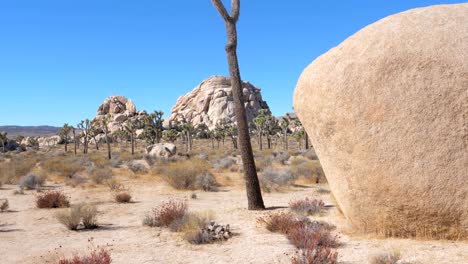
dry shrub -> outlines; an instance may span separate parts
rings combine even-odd
[[[72,207],[65,211],[57,213],[56,216],[59,222],[66,226],[70,230],[78,230],[81,223],[84,229],[94,229],[98,227],[97,218],[97,209],[94,205],[80,204]]]
[[[62,224],[68,228],[66,229],[73,230],[78,230],[78,228],[81,222],[81,208],[77,206],[72,206],[74,207],[70,208],[66,211],[57,213],[56,216],[57,220]]]
[[[257,171],[258,172],[263,172],[263,171],[271,166],[273,162],[273,160],[272,156],[256,156],[255,159],[255,163]]]
[[[45,178],[44,176],[30,173],[20,178],[19,183],[20,188],[23,189],[31,190],[33,189],[37,189],[44,184],[45,180]]]
[[[90,178],[95,184],[101,184],[105,181],[112,178],[113,175],[112,170],[110,167],[98,167],[92,164],[93,165],[88,166],[87,170]]]
[[[290,158],[291,157],[289,153],[285,151],[274,151],[272,152],[273,160],[283,165],[287,164],[286,163]]]
[[[270,167],[264,170],[264,172],[260,174],[259,179],[261,188],[266,192],[280,191],[294,182],[296,178],[295,174],[289,169],[280,170],[276,169]]]
[[[291,263],[294,264],[334,264],[338,263],[338,253],[330,248],[324,247],[318,247],[313,249],[303,249],[296,251],[295,255],[292,256]]]
[[[377,254],[373,255],[369,258],[369,263],[372,264],[396,264],[401,259],[401,255],[400,251],[396,249],[393,249],[389,252],[381,252]]]
[[[66,184],[74,188],[78,186],[80,186],[87,182],[87,178],[86,178],[82,176],[74,174],[71,178],[67,178],[65,181]]]
[[[208,244],[213,242],[214,240],[213,236],[210,233],[206,232],[202,229],[199,229],[192,232],[189,232],[185,234],[185,238],[189,243],[198,245],[203,244]]]
[[[0,174],[2,178],[2,183],[8,183],[13,184],[17,183],[20,178],[28,174],[35,167],[37,162],[38,162],[37,157],[27,156],[23,155],[19,155],[11,158],[10,162],[4,162],[0,163]]]
[[[213,168],[219,171],[225,170],[231,168],[236,162],[233,158],[229,157],[225,157],[220,159],[215,160],[212,162]]]
[[[60,176],[68,178],[72,178],[75,174],[83,170],[87,163],[85,159],[72,156],[60,155],[59,156],[51,157],[41,164],[41,166],[45,171],[56,174]]]
[[[114,197],[116,202],[121,203],[127,203],[131,202],[132,197],[130,193],[123,191],[125,192],[120,192],[116,193]]]
[[[194,232],[199,230],[205,227],[210,221],[210,220],[214,219],[214,215],[210,210],[205,212],[187,212],[183,217],[178,219],[173,222],[170,226],[171,231],[178,232],[182,232],[186,234]]]
[[[326,223],[315,221],[302,221],[297,224],[292,226],[294,227],[288,231],[287,236],[291,243],[300,249],[313,249],[319,247],[336,247],[338,244],[337,240],[337,236],[332,235],[331,232],[332,227]]]
[[[313,215],[321,212],[325,207],[325,205],[323,201],[306,197],[305,199],[296,200],[289,203],[289,206],[294,212],[303,214],[308,215]]]
[[[315,160],[316,161],[307,161],[299,163],[293,164],[292,163],[291,168],[298,177],[302,177],[307,180],[313,182],[318,183],[322,183],[326,182],[325,174],[324,174],[323,170],[319,161]]]
[[[292,258],[292,263],[315,263],[319,264],[328,263],[337,263],[337,253],[332,248],[338,246],[337,236],[330,234],[333,227],[326,223],[315,221],[311,221],[307,218],[299,218],[291,213],[273,213],[257,219],[257,222],[264,225],[269,231],[285,234],[290,242],[299,249]]]
[[[67,197],[67,196],[60,191],[46,191],[46,192],[39,194],[36,198],[36,204],[38,208],[60,208],[69,207],[70,203]]]
[[[0,199],[0,212],[4,212],[4,211],[8,210],[9,206],[9,200],[7,199]]]
[[[191,159],[178,162],[170,163],[163,168],[163,177],[170,185],[176,189],[183,190],[194,190],[198,189],[207,190],[214,190],[216,186],[216,182],[213,176],[209,172],[209,164],[205,161],[198,159]]]
[[[311,149],[307,151],[306,151],[302,153],[301,153],[303,157],[304,157],[310,160],[318,160],[318,157],[315,151],[316,150]]]
[[[58,263],[59,264],[110,264],[112,261],[110,254],[107,250],[103,249],[99,250],[101,251],[93,250],[87,255],[81,256],[75,256],[71,259],[60,259]]]
[[[110,167],[111,163],[107,156],[107,151],[106,154],[97,152],[91,152],[93,153],[88,154],[88,158],[91,163],[98,167]]]
[[[143,224],[153,227],[168,227],[175,221],[182,219],[186,215],[187,211],[187,203],[184,201],[170,200],[163,203],[159,206],[153,209],[152,212],[146,215],[143,221]]]
[[[276,213],[268,214],[264,216],[257,219],[257,222],[265,226],[267,230],[283,234],[287,234],[289,230],[299,223],[300,221],[296,216],[290,213],[280,212],[281,213]]]

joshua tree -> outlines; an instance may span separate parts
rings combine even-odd
[[[155,111],[147,116],[146,115],[143,136],[147,142],[147,144],[152,144],[159,143],[161,142],[163,127],[164,118],[163,120],[162,116],[165,114],[161,111]]]
[[[71,127],[73,136],[74,148],[74,154],[76,157],[77,153],[77,148],[79,140],[77,137],[76,132],[76,128],[72,126]]]
[[[107,151],[109,161],[112,157],[111,156],[111,149],[109,133],[109,129],[108,125],[110,117],[108,116],[103,117],[105,118],[100,119],[99,123],[100,127],[100,129],[104,132],[106,144],[107,144]]]
[[[0,140],[2,144],[2,151],[5,152],[5,145],[8,143],[7,132],[0,132]]]
[[[182,131],[182,133],[184,136],[186,144],[186,151],[189,152],[192,150],[193,144],[193,135],[195,134],[196,130],[194,126],[189,122],[183,121],[179,126]]]
[[[101,126],[101,121],[94,120],[91,124],[88,134],[89,140],[93,139],[95,143],[96,150],[99,150],[99,142],[96,137],[101,134],[102,131]]]
[[[176,129],[170,129],[168,130],[163,131],[163,135],[165,139],[172,143],[174,143],[177,139],[179,135]]]
[[[91,121],[88,119],[84,120],[83,122],[83,120],[77,125],[80,130],[81,128],[84,141],[83,148],[83,153],[86,154],[88,153],[88,139],[91,126]]]
[[[235,108],[236,113],[240,151],[242,157],[248,202],[248,210],[258,210],[265,209],[258,178],[250,139],[249,130],[243,99],[242,86],[237,54],[237,35],[236,24],[239,18],[240,12],[240,0],[231,0],[231,14],[228,13],[221,0],[212,0],[213,4],[223,19],[226,27],[228,42],[226,46],[226,50],[229,67],[230,77]]]
[[[68,148],[69,134],[71,133],[72,129],[73,128],[66,123],[65,123],[61,129],[60,129],[58,133],[61,138],[63,139],[64,143],[65,154],[66,152],[67,154]]]
[[[289,118],[289,116],[288,113],[286,117],[282,117],[280,124],[280,126],[282,131],[283,141],[283,146],[284,150],[288,150],[289,146],[288,145],[288,131],[290,123]]]
[[[15,142],[17,142],[18,144],[22,144],[21,143],[25,137],[23,135],[19,135],[15,137]]]
[[[124,124],[124,128],[130,137],[131,143],[131,154],[134,155],[135,145],[135,137],[136,129],[137,127],[135,122],[129,119]]]
[[[29,137],[27,143],[27,145],[31,146],[33,149],[37,150],[39,147],[39,142],[37,138],[35,137]]]
[[[278,122],[276,118],[272,116],[270,112],[268,112],[268,114],[266,117],[265,127],[265,131],[267,138],[267,143],[268,149],[271,149],[272,145],[272,138],[279,133],[280,129]]]
[[[266,128],[269,114],[268,110],[264,109],[260,109],[258,112],[257,116],[253,119],[253,123],[255,124],[256,129],[258,138],[258,142],[260,150],[263,150],[263,136],[267,127]]]

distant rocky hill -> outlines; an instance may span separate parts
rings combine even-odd
[[[196,125],[203,123],[210,128],[215,127],[218,122],[222,120],[226,120],[230,122],[235,122],[235,110],[230,79],[223,76],[212,76],[201,83],[190,92],[180,97],[171,111],[171,115],[167,120],[165,126],[170,126],[179,121],[185,121]],[[248,122],[257,116],[258,110],[263,109],[270,110],[267,104],[262,98],[260,89],[248,82],[242,82],[244,100]]]
[[[56,135],[60,127],[46,126],[0,126],[0,132],[7,132],[8,134],[8,138],[14,138],[19,135],[25,136],[25,137],[29,136],[40,137]]]

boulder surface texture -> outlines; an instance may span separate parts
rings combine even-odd
[[[321,162],[333,193],[341,209],[352,225],[368,232],[377,232],[394,236],[420,236],[444,238],[466,238],[468,233],[468,4],[434,6],[416,9],[390,16],[366,27],[317,59],[305,69],[298,82],[294,96],[294,108],[308,133]]]

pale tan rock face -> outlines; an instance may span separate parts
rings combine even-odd
[[[123,124],[127,119],[134,120],[139,120],[141,125],[145,116],[147,115],[146,112],[137,112],[136,107],[132,101],[123,96],[114,95],[105,99],[102,105],[98,109],[97,114],[94,120],[100,120],[106,117],[110,117],[109,124],[109,129],[110,133],[114,133],[118,131],[122,130]]]
[[[368,231],[400,232],[393,235],[410,235],[416,232],[432,232],[434,236],[443,236],[456,230],[468,233],[468,4],[434,6],[411,10],[385,18],[365,28],[317,59],[305,69],[298,82],[294,96],[294,108],[311,138],[337,201],[345,215],[355,227]]]
[[[184,120],[193,124],[197,125],[204,122],[210,129],[215,127],[217,123],[222,120],[226,120],[230,122],[235,122],[236,118],[231,85],[229,78],[222,76],[212,76],[204,81],[192,91],[180,97],[172,109],[171,114],[164,126],[168,126],[175,121],[180,121]],[[263,100],[259,89],[248,82],[242,82],[243,89],[244,101],[248,120],[250,121],[256,116],[259,109],[269,109],[267,103]]]

